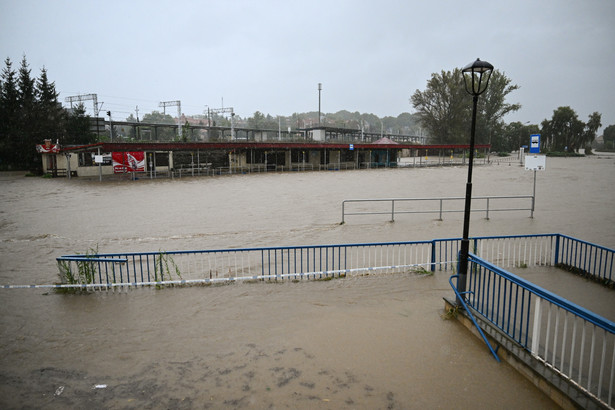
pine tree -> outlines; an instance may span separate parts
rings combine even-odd
[[[35,134],[40,144],[45,139],[59,140],[63,134],[64,125],[63,118],[63,110],[57,99],[59,94],[55,88],[55,83],[48,81],[47,70],[43,66],[40,76],[37,80],[36,85],[36,97],[37,101],[36,108],[37,125]]]
[[[36,117],[35,80],[30,77],[31,71],[29,67],[25,56],[24,55],[18,72],[17,87],[19,104],[18,123],[16,127],[15,140],[15,150],[14,154],[18,163],[23,165],[27,169],[38,168],[38,163],[40,163],[40,158],[35,149],[35,146],[37,142],[35,132],[37,119]]]
[[[10,58],[6,58],[4,68],[1,75],[0,102],[0,169],[10,169],[16,165],[15,157],[13,155],[15,144],[16,125],[18,124],[18,115],[19,107],[17,87],[15,77],[16,73],[12,68],[12,63]]]

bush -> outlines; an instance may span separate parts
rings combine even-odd
[[[547,151],[546,156],[551,157],[584,157],[585,155],[573,152],[548,152]]]

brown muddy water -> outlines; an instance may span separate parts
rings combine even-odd
[[[443,297],[452,297],[446,271],[434,275],[388,274],[350,277],[323,282],[243,283],[219,286],[99,292],[86,295],[60,295],[44,289],[0,289],[0,408],[410,408],[552,408],[556,405],[507,365],[494,362],[486,347],[457,322],[442,320]],[[127,180],[43,179],[0,174],[0,284],[50,284],[58,281],[55,257],[98,248],[99,252],[146,251],[415,240],[462,236],[462,214],[447,214],[441,222],[432,215],[399,215],[393,224],[386,215],[347,217],[341,226],[341,200],[357,198],[464,196],[466,167],[243,175],[131,181]],[[537,174],[536,211],[532,220],[528,211],[494,213],[489,220],[473,213],[470,235],[551,233],[558,232],[614,248],[615,244],[615,156],[603,154],[587,158],[547,159],[547,170]],[[475,167],[473,195],[523,195],[532,193],[533,173],[516,164]]]

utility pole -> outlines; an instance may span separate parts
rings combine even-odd
[[[166,107],[169,106],[177,106],[178,126],[178,133],[179,137],[182,137],[182,133],[181,114],[181,101],[177,100],[175,101],[171,101],[161,102],[159,103],[159,107],[163,107],[163,111],[166,115]]]
[[[137,131],[136,136],[139,141],[140,139],[140,129],[138,123],[139,125],[139,111],[138,104],[135,109],[136,112],[137,128],[136,127]]]
[[[322,84],[320,83],[318,83],[318,98],[319,96],[318,103],[318,124],[320,127],[321,121],[321,96]]]

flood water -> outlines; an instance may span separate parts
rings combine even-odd
[[[357,276],[323,282],[241,283],[220,286],[100,292],[84,295],[61,295],[45,289],[0,289],[0,408],[7,408],[398,408],[551,408],[556,405],[507,365],[495,363],[485,346],[457,322],[442,319],[443,297],[453,297],[446,271],[428,277],[410,273]],[[341,200],[357,198],[465,196],[466,167],[452,167],[239,175],[152,180],[42,179],[0,173],[0,285],[47,284],[58,282],[55,257],[95,249],[102,253],[119,252],[419,240],[462,236],[462,214],[447,214],[441,222],[432,215],[399,215],[393,224],[386,215],[348,216],[341,226]],[[478,214],[472,216],[470,235],[560,233],[615,248],[615,156],[602,154],[591,157],[570,159],[548,158],[546,171],[538,173],[535,218],[526,211],[493,213],[488,221]],[[531,195],[534,174],[515,164],[474,167],[473,195]]]

